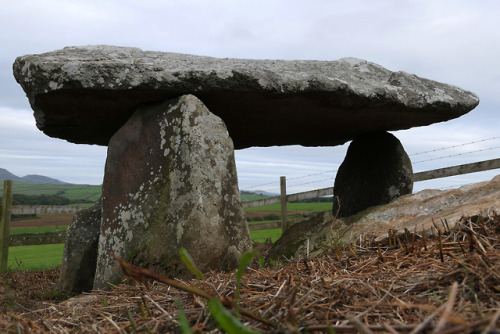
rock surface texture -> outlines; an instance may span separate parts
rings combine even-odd
[[[237,266],[242,253],[251,250],[250,237],[239,194],[233,144],[221,119],[209,112],[202,102],[191,94],[159,104],[141,107],[111,139],[109,143],[103,186],[103,199],[102,222],[94,289],[108,288],[107,282],[117,283],[123,273],[111,270],[117,263],[108,255],[108,251],[134,264],[171,277],[187,276],[189,272],[180,259],[179,250],[182,246],[190,253],[200,270],[218,269],[231,269]]]
[[[14,64],[14,75],[25,91],[34,110],[37,126],[47,135],[78,143],[107,145],[111,137],[129,118],[140,105],[157,102],[187,94],[193,94],[200,98],[210,111],[223,119],[234,142],[235,148],[298,144],[306,146],[323,146],[343,144],[361,134],[378,131],[405,129],[453,119],[473,109],[480,102],[476,95],[456,87],[421,78],[404,72],[392,72],[376,64],[353,58],[346,58],[335,61],[300,61],[223,59],[171,53],[148,52],[135,48],[107,46],[89,46],[85,47],[69,47],[49,53],[19,57]]]
[[[77,143],[108,145],[108,151],[103,186],[102,213],[96,265],[85,262],[84,254],[94,250],[95,236],[84,241],[85,247],[75,255],[71,253],[79,237],[71,236],[66,251],[66,290],[89,289],[92,265],[96,267],[93,288],[100,289],[121,280],[121,271],[111,271],[115,264],[108,252],[136,265],[170,276],[184,277],[189,273],[180,261],[179,248],[186,248],[201,270],[235,268],[243,252],[250,250],[251,242],[239,195],[233,148],[300,144],[306,146],[334,146],[354,139],[335,185],[341,203],[339,212],[344,217],[370,206],[388,202],[401,195],[411,191],[411,165],[399,142],[384,131],[405,129],[449,120],[461,116],[476,107],[480,100],[475,94],[453,86],[418,77],[404,72],[392,72],[376,64],[353,58],[345,58],[335,61],[302,61],[223,59],[180,54],[144,51],[134,48],[108,46],[67,47],[44,54],[17,57],[13,67],[15,78],[25,91],[33,109],[38,128],[48,135]],[[78,275],[70,278],[70,270]]]
[[[266,256],[267,261],[271,261],[305,257],[316,252],[324,250],[328,245],[332,245],[334,241],[331,229],[334,219],[331,212],[327,211],[318,214],[301,222],[293,224],[286,231],[272,246]]]
[[[491,215],[500,212],[500,175],[490,181],[467,185],[460,188],[446,191],[436,190],[424,190],[415,194],[403,196],[388,204],[369,208],[352,216],[342,219],[335,219],[331,212],[323,213],[306,221],[295,224],[274,244],[268,256],[268,260],[274,260],[283,259],[283,256],[296,259],[306,256],[308,249],[310,254],[324,251],[325,247],[329,247],[334,243],[340,242],[348,244],[365,237],[380,241],[387,237],[389,228],[395,230],[399,233],[404,233],[405,229],[412,231],[416,228],[420,234],[422,230],[429,231],[434,226],[432,221],[439,222],[446,219],[450,228],[454,227],[457,222],[463,217],[478,215]]]
[[[386,132],[379,132],[362,135],[353,140],[349,146],[346,156],[337,173],[334,185],[334,197],[333,214],[339,217],[346,217],[376,205],[386,204],[403,195],[411,194],[413,189],[413,173],[411,161],[400,142],[395,136]]]
[[[102,202],[100,200],[92,207],[79,212],[75,215],[71,224],[67,231],[63,256],[61,271],[61,287],[63,291],[75,293],[80,293],[84,291],[88,291],[92,290],[96,267],[98,243],[100,231]]]

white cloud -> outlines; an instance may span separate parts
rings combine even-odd
[[[19,176],[30,174],[38,174],[60,179],[67,182],[76,183],[100,184],[102,181],[106,148],[96,146],[72,144],[59,139],[49,138],[36,128],[32,112],[27,110],[4,107],[0,107],[0,168],[4,168]]]
[[[0,106],[0,128],[3,134],[10,129],[15,129],[16,131],[20,129],[31,131],[35,124],[32,111],[22,109],[18,109],[7,107]]]
[[[402,70],[474,91],[481,99],[480,107],[463,117],[449,122],[395,133],[410,154],[497,136],[498,124],[500,68],[497,64],[500,57],[499,3],[493,0],[475,1],[456,0],[438,1],[361,0],[345,1],[336,0],[210,1],[177,0],[173,1],[91,0],[65,1],[61,0],[39,1],[20,0],[2,2],[0,12],[0,30],[9,33],[0,34],[1,49],[0,58],[0,166],[20,175],[38,173],[72,182],[101,183],[106,149],[102,147],[70,144],[64,141],[47,137],[37,129],[27,99],[11,74],[14,57],[25,54],[44,52],[70,45],[109,44],[139,47],[148,50],[180,52],[223,57],[333,60],[346,56],[354,56],[378,63],[394,71]],[[336,168],[341,163],[347,146],[330,148],[303,148],[299,147],[255,148],[236,152],[237,162],[241,188],[278,181],[282,174],[291,179]],[[428,169],[498,157],[499,152],[492,150],[453,158],[431,161],[415,166],[415,170]],[[292,180],[291,184],[308,183],[294,190],[328,187],[332,181],[320,181],[323,174]],[[485,142],[448,150],[449,156],[468,149],[481,150],[494,142]],[[456,182],[479,180],[490,176],[472,174]],[[437,186],[451,182],[444,179],[432,184]]]

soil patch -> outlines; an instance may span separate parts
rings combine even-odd
[[[269,211],[265,210],[267,211],[245,211],[245,213],[246,217],[251,218],[259,217],[263,217],[267,215],[274,214],[281,217],[281,211]],[[289,210],[288,212],[288,216],[291,216],[299,214],[301,215],[304,214],[308,214],[312,213],[309,211]]]
[[[240,293],[240,320],[246,327],[266,333],[318,333],[322,332],[351,333],[470,333],[487,329],[496,334],[500,327],[500,216],[463,218],[455,229],[424,238],[415,233],[410,232],[376,243],[370,240],[350,245],[332,245],[318,256],[269,266],[261,266],[256,258],[243,275]],[[122,283],[109,291],[96,291],[69,299],[61,303],[54,301],[54,283],[57,278],[57,271],[38,273],[10,273],[4,278],[0,299],[0,332],[123,333],[127,332],[154,333],[180,332],[177,300],[182,304],[190,327],[197,333],[206,332],[221,333],[207,308],[207,295],[217,298],[229,309],[234,311],[236,284],[235,273],[210,272],[205,274],[205,280],[175,281],[173,285],[160,276],[143,269],[123,264],[129,274],[147,284]]]
[[[11,228],[20,227],[33,227],[56,226],[69,226],[71,223],[73,218],[73,214],[58,214],[56,215],[40,215],[36,217],[38,218],[33,219],[13,221],[10,224]]]

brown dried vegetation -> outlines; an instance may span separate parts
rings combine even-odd
[[[464,333],[500,330],[500,216],[494,215],[462,218],[451,230],[445,220],[436,225],[432,232],[427,234],[415,231],[396,236],[390,230],[385,241],[377,244],[367,238],[357,245],[333,245],[320,256],[261,267],[256,259],[243,276],[240,297],[239,317],[246,326],[258,331],[269,333],[320,332],[341,333]],[[156,333],[179,332],[177,299],[182,303],[193,332],[220,332],[206,307],[208,297],[217,297],[227,308],[235,310],[234,301],[236,286],[234,273],[209,272],[205,276],[205,280],[179,281],[172,282],[158,275],[122,262],[121,266],[130,276],[144,282],[140,284],[123,283],[109,291],[96,291],[58,303],[54,298],[59,296],[55,288],[57,272],[31,273],[13,272],[4,277],[1,301],[0,332],[107,333],[149,332]]]

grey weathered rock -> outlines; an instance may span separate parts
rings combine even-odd
[[[375,236],[379,240],[387,236],[388,229],[394,229],[402,233],[406,227],[412,232],[415,227],[419,230],[429,230],[433,225],[432,221],[439,222],[446,219],[452,229],[461,217],[482,214],[486,215],[500,212],[500,174],[490,181],[471,184],[455,189],[445,191],[441,190],[424,190],[412,195],[402,196],[390,204],[374,207],[344,219],[345,226],[350,226],[348,235],[344,236],[346,241],[354,235],[363,233]]]
[[[400,142],[395,136],[386,132],[379,132],[361,135],[350,143],[345,159],[338,170],[335,180],[333,214],[343,218],[361,211],[369,207],[388,203],[400,196],[412,193],[413,185],[413,173],[411,161]]]
[[[182,246],[190,253],[200,270],[219,269],[231,269],[237,266],[242,253],[251,249],[251,242],[239,194],[232,142],[221,119],[209,112],[202,102],[191,94],[159,104],[141,107],[110,140],[103,184],[103,211],[98,260],[94,288],[107,288],[106,282],[115,283],[120,280],[122,273],[111,269],[117,264],[107,253],[108,251],[131,263],[168,276],[181,277],[190,273],[180,260],[179,250]]]
[[[100,231],[102,203],[100,199],[93,207],[80,211],[75,215],[71,224],[67,231],[61,271],[61,286],[62,290],[76,293],[80,293],[84,291],[89,291],[92,289],[96,267],[97,255],[97,249]]]
[[[330,230],[335,220],[330,212],[323,212],[298,223],[292,224],[286,231],[272,246],[266,256],[267,261],[281,260],[304,257],[311,255],[315,255],[318,251],[320,252],[332,245],[332,234]]]
[[[268,260],[274,260],[283,259],[283,256],[296,259],[307,256],[307,249],[313,255],[338,242],[349,244],[361,238],[373,238],[376,242],[387,238],[388,229],[396,230],[399,234],[404,233],[405,229],[412,231],[416,228],[418,232],[429,231],[433,225],[432,221],[439,222],[446,219],[450,228],[454,227],[457,222],[463,217],[478,215],[491,215],[500,213],[500,174],[490,181],[467,185],[460,188],[445,191],[437,190],[424,190],[415,194],[403,196],[388,204],[372,207],[356,214],[342,219],[335,219],[330,211],[323,213],[306,221],[295,224],[274,244],[268,256]]]
[[[35,114],[38,127],[49,136],[65,139],[72,142],[107,145],[110,138],[127,120],[140,105],[178,97],[184,94],[193,94],[202,100],[209,110],[223,119],[227,126],[236,148],[297,144],[310,146],[343,144],[361,134],[376,131],[404,129],[444,121],[461,116],[474,108],[480,102],[476,95],[456,87],[421,78],[404,72],[392,72],[376,64],[353,58],[346,58],[335,61],[300,61],[221,59],[171,53],[146,52],[136,48],[105,46],[70,47],[43,54],[18,57],[14,64],[14,75],[27,94]]]

